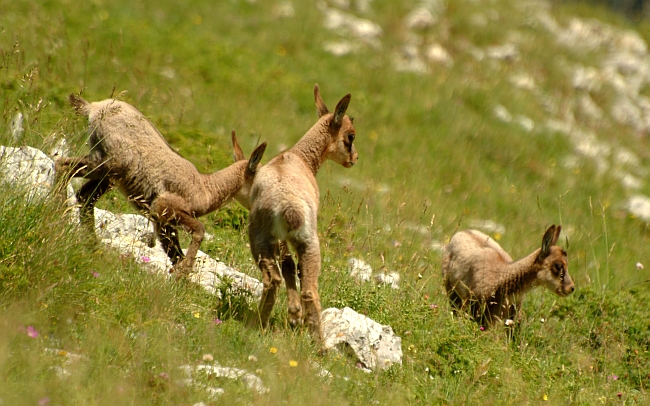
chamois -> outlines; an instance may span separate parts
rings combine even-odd
[[[132,203],[136,208],[148,214],[154,223],[157,235],[165,251],[175,265],[173,269],[183,274],[189,272],[194,264],[196,254],[204,237],[204,225],[196,218],[216,210],[239,193],[246,183],[251,184],[267,144],[260,144],[252,154],[250,160],[244,160],[233,129],[232,136],[233,146],[240,159],[226,168],[211,174],[201,174],[193,164],[174,151],[154,126],[143,114],[130,104],[112,98],[91,104],[80,96],[71,94],[69,100],[78,113],[88,117],[90,154],[82,157],[62,158],[56,161],[57,178],[83,177],[89,180],[77,191],[77,198],[81,206],[81,219],[92,231],[94,226],[93,208],[98,199],[115,185]],[[191,234],[192,238],[185,257],[180,247],[177,229],[178,225]]]
[[[525,294],[537,285],[541,285],[563,297],[573,293],[575,286],[568,272],[567,252],[555,245],[561,232],[561,226],[552,225],[546,232],[542,241],[542,246],[529,255],[515,262],[507,252],[491,238],[477,230],[466,230],[456,233],[445,248],[442,261],[442,270],[446,291],[453,306],[467,311],[481,324],[485,326],[493,325],[499,320],[514,319],[521,307]]]
[[[263,329],[267,327],[278,289],[284,277],[287,289],[289,321],[293,327],[306,322],[313,338],[322,344],[321,309],[318,287],[318,279],[321,265],[319,240],[317,232],[317,215],[319,207],[319,188],[315,177],[322,164],[328,159],[348,168],[357,162],[358,154],[353,144],[356,134],[352,119],[345,114],[351,99],[350,93],[343,97],[331,114],[320,95],[319,87],[315,84],[314,95],[319,119],[303,137],[292,147],[275,157],[259,169],[251,188],[250,200],[251,204],[248,230],[252,254],[262,273],[263,291],[259,309],[258,321]],[[288,249],[289,244],[295,249],[298,259],[297,271],[301,282],[301,292],[299,296],[296,285],[296,266]],[[281,272],[275,260],[279,259]]]

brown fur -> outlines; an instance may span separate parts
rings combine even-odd
[[[155,225],[157,234],[166,252],[174,264],[174,268],[185,273],[193,267],[195,257],[204,236],[204,226],[196,218],[216,210],[237,195],[246,184],[251,184],[266,146],[262,143],[253,153],[250,160],[246,161],[232,131],[233,147],[238,158],[237,162],[222,170],[211,174],[202,174],[188,161],[171,149],[157,129],[134,107],[124,102],[112,99],[91,103],[76,95],[70,95],[70,102],[79,113],[88,116],[90,153],[83,157],[60,158],[56,163],[57,177],[84,177],[89,179],[77,193],[82,219],[92,230],[94,226],[93,208],[97,200],[114,185],[139,209],[149,214]],[[177,226],[192,234],[192,240],[185,257],[179,245]]]
[[[491,325],[499,320],[514,319],[520,310],[525,294],[531,289],[540,284],[563,297],[573,292],[574,284],[568,272],[567,252],[555,245],[561,231],[561,226],[553,226],[548,229],[543,238],[542,247],[525,257],[515,262],[497,243],[486,235],[476,230],[467,230],[456,233],[447,246],[443,255],[442,270],[446,290],[452,304],[456,307],[468,311],[480,324]]]
[[[263,292],[259,310],[259,321],[263,329],[267,327],[278,289],[284,277],[287,288],[289,320],[293,327],[306,322],[315,339],[322,344],[321,313],[320,298],[318,292],[318,279],[320,271],[320,250],[317,229],[317,215],[319,207],[319,191],[315,176],[325,160],[329,159],[349,168],[357,162],[358,155],[354,146],[355,129],[350,118],[345,115],[351,96],[347,95],[341,99],[334,112],[330,113],[320,95],[319,88],[316,84],[314,91],[319,120],[294,146],[277,156],[260,168],[252,186],[250,198],[251,202],[249,233],[252,254],[262,273]],[[289,243],[295,249],[298,259],[297,271],[301,281],[301,292],[299,296],[296,284],[296,266],[288,250]]]

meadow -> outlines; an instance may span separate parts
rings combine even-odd
[[[86,123],[68,106],[67,95],[80,90],[89,102],[116,96],[136,106],[155,124],[173,148],[207,173],[231,163],[230,130],[235,129],[246,155],[262,140],[269,144],[263,163],[298,140],[317,119],[312,90],[317,82],[330,109],[345,93],[353,94],[348,114],[355,117],[359,162],[350,170],[328,162],[318,174],[321,197],[319,224],[322,254],[320,288],[323,308],[348,306],[392,328],[402,339],[403,365],[367,375],[342,354],[319,355],[307,332],[288,328],[284,295],[277,302],[268,333],[248,328],[240,319],[255,306],[225,290],[221,301],[191,283],[173,282],[147,272],[127,257],[89,242],[91,236],[66,221],[64,209],[50,201],[29,204],[22,190],[0,183],[0,405],[231,404],[647,404],[650,381],[650,219],[629,210],[628,198],[649,195],[650,141],[644,129],[616,118],[617,88],[603,78],[599,87],[576,86],[574,66],[603,67],[608,46],[573,48],[562,45],[540,17],[550,15],[560,27],[571,27],[572,21],[599,22],[616,34],[633,32],[645,42],[650,41],[650,25],[580,2],[495,0],[491,1],[295,1],[68,1],[0,1],[0,145],[30,145],[48,153],[64,136],[74,155],[86,152]],[[564,299],[540,288],[526,296],[523,321],[514,330],[504,327],[481,331],[470,318],[452,316],[440,275],[440,249],[458,229],[482,227],[516,259],[537,249],[550,224],[562,224],[561,244],[567,251],[576,293]],[[202,244],[202,251],[254,277],[261,277],[247,246],[247,211],[235,203],[201,219],[214,238]],[[203,383],[224,388],[224,394],[210,399],[202,385],[184,386],[181,366],[199,364],[210,355],[217,363],[257,373],[271,392],[258,395],[236,380]],[[402,277],[400,290],[350,278],[347,260],[360,257],[378,271],[397,271]],[[381,33],[360,35],[327,12],[335,10],[373,22]],[[425,2],[435,17],[431,25],[407,28],[408,14]],[[113,191],[97,206],[117,212],[134,212],[122,196]],[[416,59],[432,44],[442,45],[449,58]],[[24,115],[24,137],[13,140],[10,123],[18,112]],[[494,46],[515,43],[517,52],[499,58]],[[639,81],[635,101],[650,97],[650,83]],[[581,107],[586,93],[599,108],[600,117]],[[330,51],[335,44],[346,44],[352,51],[338,56]]]

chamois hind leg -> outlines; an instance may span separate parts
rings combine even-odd
[[[186,231],[191,234],[191,241],[184,259],[181,260],[174,265],[174,270],[182,274],[188,274],[194,265],[197,252],[204,237],[205,229],[202,223],[194,217],[185,209],[186,203],[180,196],[171,195],[158,197],[152,203],[151,210],[157,222],[167,226],[172,225],[176,225],[181,227]],[[179,248],[176,236],[176,240],[172,240],[173,245]]]
[[[300,298],[297,290],[296,279],[297,268],[286,243],[281,241],[280,246],[280,253],[282,274],[285,281],[287,291],[289,324],[293,327],[296,327],[302,324],[302,310]]]
[[[294,243],[298,256],[298,270],[300,274],[301,284],[301,301],[304,314],[304,321],[307,325],[314,340],[322,346],[323,342],[323,335],[321,323],[321,310],[320,297],[318,291],[318,280],[320,272],[320,248],[318,239],[315,238],[307,243],[303,242]]]
[[[263,289],[258,310],[258,322],[262,329],[267,329],[272,310],[274,306],[278,289],[282,283],[282,277],[276,261],[276,256],[279,251],[279,245],[276,239],[272,236],[265,232],[263,228],[258,228],[254,222],[250,222],[249,233],[251,245],[251,251],[254,259],[257,263],[262,275],[262,279]]]
[[[76,195],[78,203],[81,205],[80,212],[80,218],[82,225],[89,228],[94,234],[94,206],[101,196],[111,189],[112,185],[110,179],[106,176],[98,180],[90,180],[83,185],[79,190]]]

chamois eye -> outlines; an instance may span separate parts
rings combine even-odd
[[[348,135],[348,141],[351,145],[354,142],[355,138],[355,134],[351,133],[349,134]]]
[[[563,276],[564,267],[563,264],[559,263],[555,263],[554,266],[554,273],[558,275]]]

